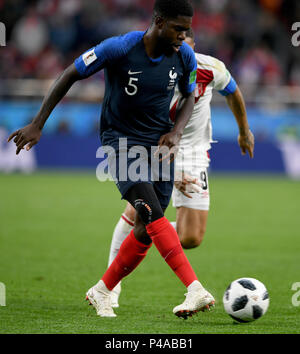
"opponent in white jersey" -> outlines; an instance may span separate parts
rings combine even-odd
[[[241,92],[223,63],[217,59],[206,55],[196,53],[198,65],[197,72],[197,86],[195,92],[195,104],[193,113],[183,132],[175,162],[175,185],[172,196],[173,206],[177,208],[176,222],[172,223],[177,230],[183,248],[192,248],[200,245],[205,232],[209,207],[209,192],[207,170],[210,162],[208,151],[211,147],[212,137],[211,111],[210,106],[213,90],[217,90],[226,97],[227,102],[236,119],[240,133],[238,140],[243,155],[247,152],[253,158],[254,138],[249,128],[244,101]],[[109,265],[113,261],[123,241],[134,226],[135,210],[128,202],[125,210],[115,228],[112,240],[109,261]],[[170,118],[174,119],[176,112],[180,107],[181,96],[175,92],[170,108]],[[118,307],[118,299],[121,289],[120,282],[112,292],[112,307]],[[189,32],[185,40],[194,50],[194,42],[193,33]]]
[[[192,115],[184,130],[180,143],[175,165],[176,177],[175,187],[172,196],[173,202],[173,206],[177,208],[177,219],[176,228],[180,236],[181,242],[184,248],[192,248],[198,246],[201,242],[205,233],[210,200],[207,169],[209,166],[210,160],[208,152],[213,141],[212,135],[211,112],[210,104],[212,99],[213,90],[216,90],[225,96],[229,97],[237,91],[237,85],[222,61],[210,56],[196,53],[197,65],[197,86],[195,92],[195,101],[194,110]],[[176,91],[171,104],[170,116],[173,120],[180,105],[180,96],[179,91]],[[186,185],[186,182],[192,181],[196,184],[196,180],[201,183],[201,189],[196,190],[196,187],[191,184]],[[188,42],[193,47],[195,42],[189,37]]]
[[[197,86],[195,90],[195,103],[193,113],[184,130],[180,143],[175,165],[177,186],[174,190],[172,198],[174,207],[185,207],[197,210],[209,210],[209,192],[208,185],[207,170],[210,161],[208,151],[211,147],[213,141],[212,136],[211,111],[210,105],[214,89],[225,94],[232,94],[236,89],[236,85],[230,74],[223,63],[214,57],[196,53],[197,65]],[[178,183],[178,179],[181,180],[180,175],[187,175],[196,179],[202,183],[202,188],[189,199],[189,194],[182,184]],[[186,248],[190,248],[200,243],[203,236],[206,223],[206,213],[204,213],[201,223],[198,229],[202,230],[200,237],[191,237],[190,243],[187,241],[183,243]],[[173,121],[180,103],[181,97],[177,89],[171,103],[170,116]],[[192,193],[195,188],[193,186],[189,186]],[[178,224],[179,227],[182,231],[182,227]],[[193,46],[193,41],[189,44]],[[227,87],[227,92],[223,90]]]
[[[224,64],[224,63],[213,57],[206,55],[195,53],[197,61],[197,78],[196,80],[197,86],[194,93],[195,95],[195,103],[193,113],[184,130],[184,132],[180,141],[180,146],[196,146],[206,151],[211,148],[212,136],[211,113],[210,105],[214,89],[223,93],[223,91],[233,79]],[[170,114],[172,120],[174,119],[176,110],[180,102],[180,94],[178,89],[177,89],[172,100]],[[232,91],[236,89],[233,84]]]

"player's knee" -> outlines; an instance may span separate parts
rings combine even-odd
[[[182,234],[180,235],[179,235],[182,246],[185,249],[189,249],[197,247],[202,243],[205,233],[205,228],[199,228],[199,229],[192,231],[188,230]]]
[[[139,217],[145,225],[149,224],[164,216],[164,214],[159,201],[157,197],[156,193],[152,184],[148,183],[139,183],[130,188],[127,192],[124,198],[127,199],[134,208]]]
[[[138,199],[134,201],[134,205],[135,209],[138,214],[138,215],[145,225],[147,225],[160,218],[164,216],[163,212],[160,205],[155,203],[147,202],[141,199]]]
[[[190,249],[198,247],[201,243],[201,241],[199,239],[191,237],[186,237],[181,239],[181,244],[184,249]]]

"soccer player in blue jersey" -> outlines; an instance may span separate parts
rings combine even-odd
[[[254,144],[254,137],[249,127],[245,103],[240,89],[224,64],[219,60],[213,57],[195,52],[197,62],[197,78],[196,82],[194,111],[185,128],[179,144],[179,149],[175,163],[175,187],[172,194],[173,204],[176,209],[176,222],[171,222],[178,234],[183,248],[193,248],[199,246],[204,236],[210,204],[210,192],[207,169],[210,162],[209,152],[213,139],[210,106],[214,89],[223,95],[236,120],[239,131],[238,141],[242,154],[248,152],[250,157],[253,158]],[[135,209],[128,202],[114,230],[109,255],[109,266],[115,258],[123,241],[134,226]],[[173,118],[180,103],[180,93],[176,88],[170,109],[170,117]],[[121,282],[112,291],[111,296],[112,308],[119,307],[119,298],[121,291]],[[194,35],[192,29],[186,33],[185,42],[195,49]]]
[[[202,286],[183,251],[176,231],[165,217],[164,212],[168,205],[172,192],[174,180],[174,171],[172,149],[178,145],[184,129],[193,111],[197,63],[192,49],[184,42],[187,31],[191,28],[193,9],[189,0],[155,0],[152,23],[146,32],[131,32],[118,37],[109,38],[80,56],[75,62],[64,71],[47,94],[37,115],[31,124],[11,134],[9,140],[13,139],[17,146],[17,154],[26,146],[27,151],[40,140],[42,128],[53,109],[76,81],[88,77],[105,68],[105,80],[106,88],[102,111],[100,132],[102,144],[111,148],[108,158],[108,164],[120,193],[136,210],[135,226],[124,241],[116,257],[99,282],[87,292],[87,298],[101,317],[116,317],[111,304],[111,290],[126,276],[134,270],[143,259],[153,243],[169,266],[187,288],[186,300],[172,310],[175,315],[187,318],[200,310],[209,309],[214,303],[214,297]],[[170,175],[167,181],[160,174],[158,179],[153,178],[152,160],[154,159],[152,146],[158,146],[160,152],[167,148],[171,149],[162,158],[168,159],[170,164]],[[169,118],[169,106],[177,84],[183,97],[182,107],[177,111],[174,125]],[[130,165],[142,157],[146,172],[141,180],[130,178]],[[133,157],[127,154],[128,149],[136,145],[141,153]],[[125,152],[119,143],[127,138]],[[122,179],[125,170],[127,177]]]

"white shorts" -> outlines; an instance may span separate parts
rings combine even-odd
[[[210,160],[208,156],[206,151],[201,154],[202,159],[197,158],[196,162],[195,164],[195,159],[192,158],[190,154],[184,154],[184,156],[177,155],[176,159],[175,170],[178,171],[182,171],[193,177],[197,178],[199,182],[203,184],[203,186],[200,190],[200,192],[187,192],[193,197],[191,198],[187,197],[174,186],[172,196],[172,201],[173,207],[185,207],[198,210],[209,210],[210,202],[209,186],[208,179],[207,168],[209,164]]]

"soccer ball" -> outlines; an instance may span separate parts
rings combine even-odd
[[[264,315],[268,308],[269,304],[269,295],[265,285],[256,279],[252,278],[241,278],[236,280],[235,280],[229,285],[224,294],[223,298],[223,302],[225,310],[233,319],[239,322],[250,322],[255,320],[259,318]]]

